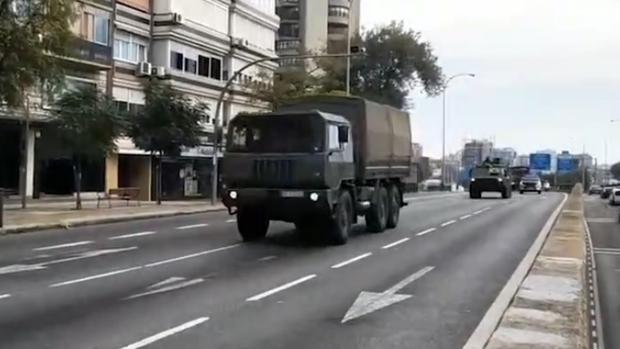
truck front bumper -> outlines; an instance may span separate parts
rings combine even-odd
[[[231,214],[243,207],[258,207],[264,210],[271,220],[280,220],[290,222],[294,222],[313,215],[330,214],[333,207],[337,200],[337,191],[328,190],[273,189],[251,188],[228,188],[224,194],[223,202]]]

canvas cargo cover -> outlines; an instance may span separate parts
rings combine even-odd
[[[317,110],[343,116],[352,124],[352,131],[355,147],[356,178],[361,179],[366,179],[386,177],[406,177],[410,175],[412,151],[411,143],[412,139],[409,114],[394,108],[355,97],[335,96],[312,96],[298,99],[287,103],[279,109],[280,112],[285,111]]]

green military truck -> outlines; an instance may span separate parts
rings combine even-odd
[[[470,198],[475,199],[480,199],[483,192],[501,192],[502,198],[507,199],[512,196],[512,179],[509,168],[498,163],[486,162],[472,169],[471,177],[471,181],[469,189]]]
[[[333,244],[344,244],[348,239],[352,224],[356,223],[359,216],[365,216],[367,228],[374,233],[398,226],[400,208],[405,205],[403,198],[404,179],[411,175],[411,133],[409,115],[399,110],[355,97],[315,96],[292,101],[273,113],[257,114],[240,114],[231,121],[228,130],[222,177],[224,185],[223,202],[231,214],[236,214],[238,231],[245,242],[263,238],[267,233],[270,221],[282,221],[294,223],[301,232],[307,234],[324,234]]]

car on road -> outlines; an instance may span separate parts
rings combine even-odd
[[[548,182],[550,181],[545,180],[543,184],[543,190],[546,192],[550,191],[551,187],[550,183]]]
[[[612,192],[614,188],[610,186],[605,186],[607,187],[603,187],[602,192],[601,190],[600,197],[603,199],[608,199]]]
[[[609,204],[613,206],[620,204],[620,188],[613,188],[611,193],[609,196]]]
[[[525,192],[536,192],[541,195],[543,187],[541,179],[536,175],[527,175],[522,178],[519,187],[520,194],[523,194]]]
[[[471,199],[480,199],[483,192],[501,192],[502,198],[506,199],[512,197],[512,186],[511,188],[512,179],[508,168],[497,164],[489,163],[485,163],[476,167],[472,171],[469,191]]]
[[[599,185],[593,185],[589,188],[588,193],[589,195],[600,194],[602,190],[602,187]]]

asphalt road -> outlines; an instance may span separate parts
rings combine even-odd
[[[32,233],[0,238],[0,348],[7,348],[202,348],[461,348],[515,269],[561,199],[561,194],[516,195],[509,201],[495,197],[472,201],[463,194],[418,196],[402,211],[400,227],[382,234],[368,234],[360,224],[346,246],[328,247],[301,239],[289,224],[273,224],[267,240],[251,244],[240,243],[233,220],[223,212]]]
[[[620,348],[620,306],[620,224],[618,223],[619,209],[608,204],[608,200],[603,200],[596,196],[585,197],[586,217],[591,234],[597,270],[598,288],[602,321],[604,343],[606,348]]]

